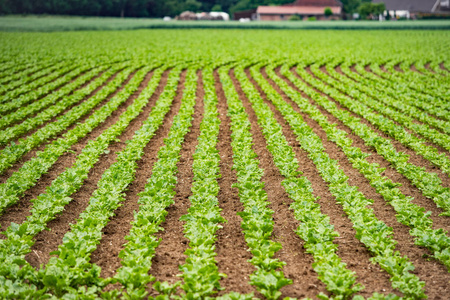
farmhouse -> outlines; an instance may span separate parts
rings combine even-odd
[[[318,19],[341,19],[342,3],[337,0],[296,0],[295,2],[279,6],[259,6],[256,11],[257,19],[264,21],[273,21],[288,20],[292,15],[297,15],[301,18],[306,19],[310,17],[315,17]],[[332,14],[329,18],[325,14],[325,9],[330,7]]]
[[[425,15],[444,16],[450,14],[450,0],[374,0],[371,2],[378,3],[382,2],[385,3],[386,9],[389,13],[391,17],[415,18],[421,15],[423,16]]]

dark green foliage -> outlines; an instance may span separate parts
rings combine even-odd
[[[218,11],[220,10],[230,12],[255,8],[260,5],[278,5],[292,2],[292,0],[169,0],[165,1],[151,0],[32,0],[0,0],[0,14],[47,14],[70,15],[93,16],[110,16],[133,17],[152,17],[175,16],[186,10],[195,11]]]

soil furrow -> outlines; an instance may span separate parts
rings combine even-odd
[[[76,127],[79,123],[83,123],[87,119],[97,110],[101,108],[104,104],[108,103],[116,94],[122,90],[133,76],[135,72],[133,72],[121,86],[115,92],[110,95],[104,100],[97,105],[94,109],[82,117],[76,122],[67,128],[56,136],[48,140],[37,147],[33,149],[24,155],[20,160],[13,164],[10,168],[0,175],[0,183],[4,183],[11,175],[13,173],[19,170],[25,162],[34,157],[35,157],[37,152],[42,151],[51,143],[61,137],[67,132]],[[102,85],[96,89],[81,101],[77,104],[79,105],[87,100],[96,94],[104,87],[108,84],[116,77],[118,72],[111,77]],[[31,132],[26,135],[20,138],[23,139],[32,134]],[[103,126],[107,122],[106,120],[103,124],[98,126],[99,127]],[[113,114],[120,110],[123,105],[115,112]],[[78,142],[78,144],[82,143],[83,139]],[[74,150],[75,145],[71,148]],[[91,135],[88,134],[86,138]],[[94,128],[93,132],[96,130]]]
[[[219,133],[218,150],[221,158],[220,165],[219,191],[218,198],[219,204],[222,209],[221,215],[227,220],[217,232],[216,250],[219,272],[228,275],[221,280],[221,286],[226,289],[219,292],[218,295],[223,295],[231,291],[237,292],[245,294],[255,290],[249,283],[249,277],[255,269],[248,261],[252,257],[246,244],[241,226],[242,218],[236,214],[244,210],[242,203],[239,200],[238,189],[232,186],[237,180],[236,171],[232,169],[233,165],[233,154],[231,144],[231,134],[230,119],[227,115],[228,109],[227,101],[221,84],[218,72],[216,70],[214,74],[216,91],[218,99],[218,104],[219,118],[221,122]]]
[[[61,112],[56,115],[49,120],[24,134],[19,137],[23,138],[33,134],[35,132],[48,124],[53,122],[55,121],[60,117],[65,114],[74,107],[81,104],[85,99],[82,100],[69,106]],[[106,71],[104,70],[103,70],[96,75],[85,83],[79,87],[74,89],[68,94],[60,98],[65,98],[69,97],[75,92],[80,90],[84,88],[99,77]],[[58,103],[61,99],[55,103],[48,106],[44,107],[38,111],[28,116],[27,116],[25,120],[21,120],[17,122],[13,122],[10,127],[16,126],[20,124],[27,119],[30,119],[36,117],[36,116],[52,106]]]
[[[433,165],[428,161],[418,154],[405,146],[398,141],[392,138],[377,128],[368,121],[360,116],[350,111],[344,107],[337,101],[325,94],[318,90],[313,88],[318,92],[332,101],[341,109],[348,111],[355,117],[361,119],[361,122],[365,124],[371,128],[375,132],[379,135],[386,139],[391,141],[393,146],[395,147],[397,151],[407,153],[410,157],[409,162],[418,166],[425,168],[427,172],[433,172],[437,174],[441,180],[444,187],[450,187],[450,178],[437,167]],[[307,72],[312,76],[317,79],[313,73],[307,67]],[[294,75],[297,76],[297,74],[294,70]]]
[[[181,149],[179,162],[177,164],[177,183],[174,188],[175,194],[174,199],[174,203],[167,209],[168,213],[165,220],[160,226],[165,229],[155,235],[162,240],[156,249],[155,255],[152,261],[152,267],[150,272],[156,279],[156,281],[166,281],[171,284],[181,280],[176,275],[180,273],[179,266],[185,262],[186,256],[184,253],[188,247],[190,241],[183,235],[183,223],[179,220],[181,216],[185,215],[190,205],[189,197],[192,195],[191,189],[194,175],[192,170],[193,156],[196,147],[198,143],[197,139],[200,133],[200,124],[203,118],[204,106],[203,102],[204,92],[201,72],[197,71],[198,80],[196,98],[192,123],[190,130],[186,135]],[[156,291],[150,290],[150,295],[157,295]]]
[[[424,64],[424,67],[429,71],[434,74],[436,74],[436,72],[432,69],[431,65],[430,67],[431,62],[426,62],[428,63]]]
[[[356,235],[351,222],[346,216],[341,206],[337,203],[335,198],[328,190],[327,183],[321,178],[320,174],[312,161],[307,156],[307,152],[301,149],[299,144],[289,125],[283,118],[281,114],[265,96],[262,97],[269,106],[274,114],[275,118],[282,127],[284,136],[292,146],[300,165],[300,171],[311,181],[314,195],[319,196],[318,203],[320,204],[322,213],[330,216],[330,222],[335,226],[335,230],[341,235],[333,241],[338,245],[337,255],[347,264],[349,269],[356,272],[358,278],[358,282],[362,283],[366,288],[360,294],[364,296],[370,296],[380,286],[386,286],[388,291],[393,291],[390,289],[389,276],[385,273],[380,273],[381,269],[377,266],[372,265],[369,260],[370,254],[363,244],[358,241],[355,236]],[[309,283],[308,287],[316,296],[322,289],[318,291],[310,287],[316,285],[322,286],[325,288],[323,283],[317,279],[317,275],[314,271],[315,283]],[[313,262],[312,255],[305,253],[308,263],[310,269]],[[294,218],[292,212],[288,212],[294,223],[299,224]],[[295,228],[290,229],[293,235],[297,236],[293,231]],[[262,90],[258,87],[259,92],[263,94]],[[305,282],[304,278],[298,282]],[[292,267],[298,269],[296,265]],[[281,190],[280,186],[277,190]],[[297,237],[299,241],[303,242]]]
[[[302,96],[306,99],[313,105],[334,124],[337,124],[337,128],[346,132],[347,132],[349,138],[353,140],[353,146],[358,147],[363,151],[371,155],[366,159],[372,163],[378,163],[382,167],[387,169],[382,173],[394,182],[402,183],[402,186],[398,188],[407,196],[414,197],[414,203],[423,207],[428,211],[432,211],[431,219],[433,220],[434,228],[444,228],[446,231],[450,230],[450,225],[446,217],[441,217],[437,216],[443,211],[436,207],[433,201],[423,196],[420,190],[413,186],[409,180],[401,174],[396,171],[395,168],[372,148],[366,145],[360,137],[356,135],[345,125],[338,119],[317,104],[307,96],[304,92],[300,91]],[[276,73],[290,85],[295,90],[299,91],[290,81],[280,74],[279,69],[275,69]],[[326,96],[324,93],[322,96]]]
[[[63,212],[55,219],[48,223],[48,227],[50,230],[39,233],[35,238],[36,242],[32,248],[32,252],[25,257],[32,265],[37,267],[42,263],[47,263],[50,257],[49,253],[56,250],[66,232],[70,229],[70,224],[75,223],[79,215],[87,206],[90,198],[94,190],[97,189],[97,184],[104,172],[116,159],[116,153],[125,147],[125,143],[121,141],[111,145],[89,172],[88,177],[83,185],[76,193],[71,196],[72,200],[65,208]],[[64,163],[63,169],[72,166],[77,156],[91,139],[95,139],[106,129],[118,121],[121,114],[125,111],[128,106],[132,104],[141,91],[151,78],[153,72],[149,72],[139,88],[139,92],[136,92],[105,120],[101,125],[97,127],[89,134],[71,148],[75,153],[69,155],[71,161],[57,162]],[[111,95],[107,100],[111,99],[116,94],[125,87],[134,74],[134,72],[121,87],[121,88]],[[50,184],[51,180],[45,183],[46,186]],[[45,185],[40,180],[39,185]],[[52,180],[58,175],[54,174]]]
[[[409,133],[417,138],[422,140],[422,142],[428,146],[436,148],[438,152],[443,154],[450,158],[450,153],[446,149],[439,145],[431,141],[427,140],[427,138],[422,136],[410,129],[394,120],[392,117],[388,116],[376,111],[377,110],[371,109],[375,112],[386,117],[396,124],[397,126],[401,126],[405,132]],[[413,116],[409,116],[412,120],[413,123],[420,125],[426,125],[433,129],[445,134],[441,129],[425,123],[417,119]],[[335,80],[340,81],[333,76],[329,74],[325,66],[320,68],[323,73]],[[374,100],[382,104],[382,105],[386,105],[380,100],[360,90],[361,93]],[[393,110],[408,116],[408,114],[402,112],[393,105],[387,105]],[[335,70],[342,75],[354,81],[354,80],[347,76],[339,67]],[[423,109],[415,107],[417,110],[428,113],[432,117],[436,119],[441,119],[427,112]],[[399,101],[400,99],[393,97],[389,95],[387,96],[395,100]],[[354,72],[359,75],[363,77],[362,74],[355,70]],[[344,94],[353,99],[351,96],[346,94],[341,91],[342,94]],[[369,68],[368,72],[373,74]],[[356,100],[362,103],[362,101]]]
[[[134,212],[139,210],[138,193],[142,192],[148,179],[151,175],[153,166],[157,158],[156,155],[168,134],[173,118],[178,111],[181,103],[180,97],[178,96],[174,99],[171,109],[165,117],[162,126],[156,131],[154,136],[144,148],[144,153],[141,159],[137,162],[138,166],[136,170],[135,179],[129,186],[123,204],[116,210],[115,215],[102,231],[102,238],[97,248],[92,254],[91,261],[102,268],[101,277],[113,277],[120,266],[119,252],[123,249],[123,246],[126,242],[125,237],[130,231],[134,217]],[[154,105],[164,90],[167,82],[169,71],[166,71],[158,88],[152,96],[148,104],[140,115],[129,125],[121,138],[121,142],[131,139],[136,131],[141,127],[143,122],[147,119]],[[183,88],[186,72],[182,72],[177,89],[177,96],[180,95]]]
[[[418,73],[422,75],[424,75],[423,73],[416,68],[415,64],[411,64],[410,66],[410,70],[414,72]]]
[[[6,209],[4,213],[0,217],[0,228],[5,229],[13,222],[19,224],[24,221],[29,214],[29,210],[31,209],[31,204],[30,200],[45,192],[46,187],[50,185],[53,180],[67,168],[72,166],[78,156],[89,141],[99,136],[104,130],[117,121],[118,117],[132,102],[130,101],[125,103],[125,106],[121,107],[116,111],[103,123],[96,128],[84,138],[82,139],[76,144],[72,146],[71,151],[64,153],[46,173],[42,175],[35,185],[26,191],[18,203]],[[34,157],[38,151],[43,151],[50,142],[48,142],[27,153],[21,160],[15,164],[0,177],[3,183],[15,172],[19,170],[26,161]],[[0,234],[0,238],[4,238],[4,236]],[[108,97],[109,101],[113,96]],[[56,139],[55,137],[52,141]]]
[[[332,159],[339,161],[341,168],[349,178],[350,185],[358,186],[360,191],[368,198],[374,200],[372,207],[377,218],[393,228],[394,233],[393,236],[398,243],[396,249],[409,258],[416,268],[414,272],[422,280],[426,282],[426,286],[438,286],[438,290],[433,290],[427,289],[428,294],[433,298],[440,294],[449,290],[445,284],[450,278],[445,266],[435,261],[430,261],[423,257],[423,256],[431,253],[426,248],[415,246],[413,238],[409,233],[409,227],[397,222],[395,215],[395,211],[392,206],[386,204],[385,200],[376,191],[370,184],[370,183],[358,170],[354,169],[344,153],[336,144],[327,140],[326,134],[321,126],[301,112],[303,118],[307,123],[321,139],[326,151]],[[371,290],[375,287],[375,291],[385,293],[379,288],[382,287],[389,293],[390,282],[381,283],[370,287]],[[378,267],[372,266],[372,276],[378,276],[379,278],[387,274]],[[283,98],[299,111],[298,107],[283,94]],[[366,291],[369,287],[366,285]],[[363,277],[358,278],[367,278]]]

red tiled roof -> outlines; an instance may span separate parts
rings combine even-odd
[[[334,7],[338,6],[342,7],[342,3],[340,1],[336,0],[296,0],[295,2],[282,5],[283,6],[311,6],[330,7]]]
[[[290,15],[288,14],[309,15],[323,15],[325,7],[313,6],[260,6],[256,9],[258,14],[285,14]],[[331,11],[332,9],[333,14],[341,14],[341,6],[331,6]]]

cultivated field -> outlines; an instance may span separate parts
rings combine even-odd
[[[449,31],[332,31],[145,30],[140,31],[49,33],[0,33],[0,47],[0,298],[11,299],[88,299],[205,298],[232,299],[330,298],[337,299],[448,299],[450,292],[450,37]]]

